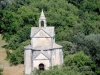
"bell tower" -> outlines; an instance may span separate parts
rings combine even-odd
[[[39,28],[41,28],[42,27],[42,23],[43,23],[43,27],[45,27],[47,26],[46,21],[46,20],[43,10],[42,10],[39,20]]]

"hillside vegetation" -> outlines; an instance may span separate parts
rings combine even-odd
[[[37,26],[38,28],[38,21],[40,14],[40,13],[43,8],[46,17],[47,19],[47,26],[53,26],[55,27],[56,41],[58,43],[62,45],[63,45],[64,58],[64,62],[63,66],[59,69],[58,67],[54,67],[53,71],[52,69],[51,69],[47,71],[40,72],[39,71],[40,75],[75,75],[75,73],[78,75],[100,75],[100,0],[0,0],[0,32],[3,36],[3,40],[4,39],[7,41],[8,45],[6,46],[7,52],[7,59],[10,61],[11,65],[16,65],[24,62],[23,56],[24,54],[24,46],[30,43],[30,29],[32,26],[35,27]],[[11,54],[8,49],[12,49],[13,51]],[[38,71],[34,72],[37,73],[37,72]]]

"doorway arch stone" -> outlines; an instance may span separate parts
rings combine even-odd
[[[39,70],[45,70],[45,67],[43,63],[40,63],[39,66]]]

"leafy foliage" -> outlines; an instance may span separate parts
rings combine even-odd
[[[100,37],[99,39],[100,35],[100,34],[92,34],[85,36],[84,34],[80,33],[74,36],[75,37],[74,42],[76,42],[77,46],[77,50],[80,51],[81,50],[85,52],[86,54],[90,56],[93,61],[97,64],[97,70],[100,65],[99,62],[100,64],[100,56],[99,58],[100,54],[100,44],[99,46],[100,42]],[[92,65],[93,67],[96,65]],[[99,74],[99,71],[98,72]]]
[[[75,35],[75,41],[73,42],[77,42],[75,43],[79,46],[77,46],[77,50],[83,50],[86,54],[90,55],[93,60],[95,60],[96,64],[97,62],[99,67],[100,58],[99,60],[100,57],[99,56],[100,52],[99,54],[100,50],[100,44],[99,46],[100,42],[100,37],[99,39],[100,35],[100,34],[92,34],[85,36],[84,34],[78,33],[80,34]]]
[[[87,56],[82,52],[78,52],[78,53],[71,55],[66,56],[65,61],[65,65],[68,66],[77,66],[79,72],[83,73],[85,75],[89,74],[90,75],[94,75],[94,72],[91,70],[94,68],[96,68],[91,66],[96,64],[91,60],[89,56]]]
[[[24,27],[20,32],[19,30],[17,34],[12,36],[9,41],[9,46],[8,44],[7,49],[12,49],[15,50],[16,49],[21,45],[19,44],[27,40],[28,38],[29,40],[30,32],[30,26],[24,26]]]
[[[26,41],[21,43],[19,47],[15,50],[14,49],[13,53],[10,54],[8,50],[8,55],[6,55],[10,57],[8,58],[11,64],[12,65],[16,65],[24,62],[24,46],[30,44],[30,40],[28,40]]]
[[[80,71],[81,73],[82,71],[82,75],[89,75],[87,71],[89,70],[89,74],[90,72],[90,70],[94,71],[96,75],[99,75],[100,73],[100,64],[99,66],[100,60],[100,38],[99,40],[100,34],[100,0],[57,0],[0,0],[0,33],[2,33],[4,39],[8,42],[7,49],[13,49],[13,53],[11,55],[8,50],[7,52],[8,58],[12,64],[16,64],[24,62],[23,61],[23,54],[24,50],[23,49],[24,45],[28,44],[26,41],[30,38],[29,36],[30,32],[30,28],[33,26],[38,26],[38,19],[40,15],[41,10],[43,9],[47,18],[47,25],[50,26],[54,26],[55,28],[56,40],[59,44],[63,45],[63,49],[64,55],[65,60],[69,59],[71,62],[75,62],[73,63],[77,65],[74,65],[75,72],[74,70],[71,70],[73,66],[69,65],[65,65],[69,68],[65,68],[65,70],[65,71],[68,70],[67,72],[60,72],[60,70],[58,69],[53,71],[55,71],[56,72],[48,71],[48,73],[52,72],[54,74],[56,73],[61,74],[65,74],[65,73],[69,75],[70,74],[72,75],[72,73],[75,74],[75,73],[81,75]],[[87,61],[88,57],[84,57],[85,55],[81,53],[74,55],[71,55],[76,53],[80,51],[82,51],[90,57],[89,59],[92,61],[93,59],[93,63],[91,66]],[[71,57],[75,60],[71,60],[65,56]],[[45,72],[41,72],[41,74],[46,74]],[[84,55],[82,57],[80,54]],[[63,70],[64,68],[60,69],[62,70]],[[75,61],[78,60],[79,60],[81,61]],[[84,59],[82,60],[79,59]],[[84,73],[87,72],[86,74]],[[92,75],[92,73],[90,74],[91,75]],[[78,67],[78,71],[77,69]]]
[[[76,47],[77,46],[73,43],[68,41],[63,41],[59,42],[56,42],[59,44],[63,46],[63,52],[64,58],[69,55],[72,54],[73,54],[77,52]]]

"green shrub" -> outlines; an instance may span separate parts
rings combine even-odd
[[[0,68],[0,75],[4,75],[2,74],[3,70],[4,69]]]
[[[21,43],[19,47],[15,50],[13,50],[13,51],[9,56],[8,54],[9,58],[8,58],[11,64],[12,65],[16,65],[22,63],[24,63],[24,46],[28,45],[29,43],[30,45],[30,40],[28,40],[26,41]]]

